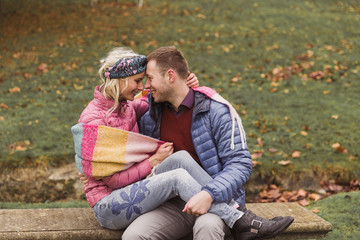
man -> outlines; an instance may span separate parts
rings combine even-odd
[[[173,142],[175,151],[184,150],[188,151],[213,179],[203,187],[201,192],[195,195],[186,203],[178,198],[174,198],[156,209],[137,218],[126,230],[123,235],[123,239],[178,239],[193,231],[194,239],[223,239],[227,228],[221,219],[217,216],[207,212],[212,202],[224,202],[229,203],[234,199],[238,205],[238,209],[244,213],[239,222],[242,233],[232,232],[235,239],[255,239],[274,236],[288,227],[294,219],[290,217],[280,217],[270,220],[262,219],[245,208],[245,194],[244,185],[249,178],[252,170],[252,164],[251,157],[246,145],[244,133],[240,118],[234,118],[231,113],[232,107],[210,97],[199,89],[190,89],[186,84],[188,66],[183,54],[174,47],[162,47],[147,55],[147,81],[145,87],[151,89],[149,110],[141,120],[140,127],[143,134],[169,142]]]

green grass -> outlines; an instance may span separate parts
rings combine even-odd
[[[67,202],[57,202],[37,203],[28,203],[4,202],[0,202],[0,209],[32,209],[53,208],[85,208],[89,207],[89,204],[85,201],[69,201]]]
[[[315,209],[319,211],[318,215],[323,218],[329,222],[333,225],[333,230],[327,235],[325,239],[329,240],[336,239],[359,239],[360,235],[360,229],[359,231],[360,223],[360,193],[358,190],[357,192],[341,193],[337,194],[316,202],[314,202],[307,208],[311,210]]]
[[[181,49],[188,60],[191,71],[197,74],[201,84],[213,87],[233,103],[241,115],[246,132],[250,151],[262,150],[263,154],[252,176],[270,180],[274,175],[297,175],[303,171],[314,171],[315,175],[346,182],[360,176],[358,123],[360,114],[359,93],[360,57],[360,2],[327,0],[307,1],[289,1],[285,0],[257,1],[204,0],[194,1],[146,1],[143,9],[138,9],[133,1],[101,1],[92,9],[86,0],[70,1],[18,1],[14,4],[10,1],[1,1],[0,37],[0,105],[0,169],[6,169],[43,164],[59,165],[73,161],[74,151],[70,127],[76,123],[82,110],[93,97],[93,89],[99,82],[97,76],[98,60],[115,46],[129,46],[139,53],[146,54],[159,46],[174,45]],[[273,68],[301,65],[304,61],[313,65],[282,80],[271,82]],[[309,77],[309,72],[324,71],[326,67],[328,71],[323,78],[316,80]],[[347,152],[337,151],[331,146],[338,142]],[[278,164],[279,160],[291,160],[291,165],[283,166]],[[290,157],[294,151],[302,152],[299,158]],[[305,61],[298,57],[312,52]],[[18,86],[20,92],[8,92]],[[42,63],[47,64],[45,68],[39,69]],[[258,138],[263,139],[263,144],[258,144]],[[302,135],[300,131],[305,131],[307,136]]]

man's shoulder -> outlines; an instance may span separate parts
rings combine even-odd
[[[226,114],[230,116],[230,114],[229,107],[224,104],[212,99],[210,99],[210,106],[209,111],[210,109],[210,114],[214,114],[218,116],[220,116]]]

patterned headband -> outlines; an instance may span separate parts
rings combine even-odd
[[[109,77],[110,79],[114,79],[123,78],[138,74],[144,72],[146,69],[146,56],[142,55],[127,58],[123,58],[116,62],[111,68],[107,69],[108,70],[103,73],[104,77]]]

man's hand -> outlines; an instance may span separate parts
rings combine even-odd
[[[203,191],[200,192],[192,197],[186,204],[183,210],[181,211],[186,212],[189,214],[197,216],[207,213],[210,208],[213,201],[212,197],[211,196],[208,192],[203,190]]]
[[[199,83],[198,79],[194,73],[192,73],[188,72],[188,74],[187,83],[188,87],[193,88],[199,87]]]
[[[154,155],[153,155],[148,159],[151,167],[153,167],[157,165],[162,162],[165,158],[169,157],[173,152],[174,150],[173,143],[167,142],[166,142],[159,147]]]

